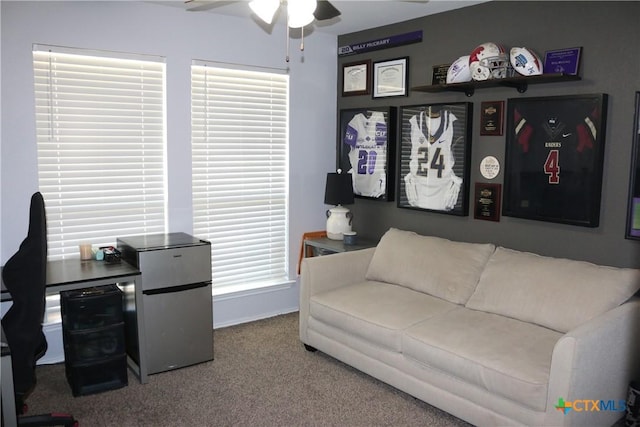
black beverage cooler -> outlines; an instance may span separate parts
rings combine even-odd
[[[61,306],[66,376],[74,396],[86,395],[123,387],[128,384],[123,313],[123,300],[122,293],[116,285],[108,285],[61,292]]]

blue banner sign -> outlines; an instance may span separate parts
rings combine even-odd
[[[408,44],[417,43],[422,41],[422,30],[420,30],[411,32],[392,36],[360,43],[356,43],[344,46],[340,46],[338,49],[338,56],[344,56],[394,47]]]

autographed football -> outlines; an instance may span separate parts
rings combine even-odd
[[[471,80],[471,74],[469,66],[469,55],[459,57],[456,61],[454,61],[448,69],[447,73],[446,84],[455,83],[467,82]]]
[[[512,66],[516,72],[522,75],[527,76],[539,75],[542,74],[543,64],[538,55],[531,49],[524,47],[513,47],[510,51],[510,61]]]

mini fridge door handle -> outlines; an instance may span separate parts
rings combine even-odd
[[[142,291],[143,295],[154,295],[172,293],[185,291],[199,288],[209,286],[212,282],[199,282],[201,283],[196,283],[176,286],[161,288],[146,290]]]

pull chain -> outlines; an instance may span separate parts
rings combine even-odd
[[[287,13],[286,38],[286,62],[288,63],[290,60],[289,52],[290,42],[289,43],[290,37],[289,18],[288,14]]]

